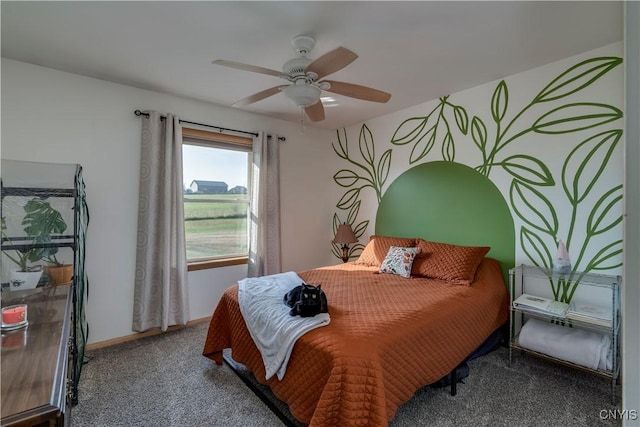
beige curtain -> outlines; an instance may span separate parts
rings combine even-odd
[[[143,117],[138,219],[137,248],[133,320],[133,331],[144,331],[151,328],[159,327],[164,331],[171,325],[186,324],[189,318],[183,199],[182,166],[182,134],[178,116],[167,114],[164,120],[158,112],[150,111],[148,119]]]
[[[270,139],[265,132],[261,132],[253,139],[251,200],[249,230],[249,252],[248,277],[255,277],[279,273],[281,272],[280,234],[279,168],[279,141],[277,135],[272,135]]]

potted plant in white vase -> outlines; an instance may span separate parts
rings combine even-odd
[[[11,290],[32,289],[36,287],[42,275],[42,266],[31,266],[32,260],[38,260],[40,256],[36,257],[37,249],[32,247],[32,249],[22,250],[15,249],[2,251],[7,257],[11,261],[16,264],[18,268],[10,270],[9,284]],[[6,233],[6,224],[4,216],[2,219],[2,227],[3,247],[13,245]]]
[[[60,212],[53,208],[47,200],[39,197],[35,197],[27,202],[23,207],[25,214],[22,221],[23,229],[26,234],[24,238],[16,238],[17,244],[7,236],[5,218],[2,218],[3,247],[14,245],[21,246],[17,249],[3,249],[3,253],[19,267],[11,271],[10,280],[10,286],[11,290],[31,289],[37,286],[42,274],[42,265],[33,265],[40,261],[45,261],[56,255],[58,248],[42,247],[52,241],[51,234],[61,234],[66,230],[67,226]]]

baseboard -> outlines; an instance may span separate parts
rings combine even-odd
[[[144,332],[132,334],[103,341],[87,344],[84,351],[89,351],[94,350],[143,338],[160,334],[164,332],[159,328],[154,328]],[[167,332],[178,330],[204,323],[209,322],[212,316],[191,320],[185,325],[170,326]]]

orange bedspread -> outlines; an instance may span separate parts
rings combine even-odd
[[[415,277],[408,279],[389,274],[375,274],[378,268],[360,266],[350,263],[311,270],[297,274],[310,284],[321,284],[328,298],[331,323],[303,335],[295,345],[283,380],[279,381],[274,377],[265,382],[265,370],[261,357],[248,332],[238,306],[237,284],[226,290],[211,319],[203,354],[221,365],[223,348],[232,348],[233,359],[247,366],[261,383],[268,384],[278,398],[288,403],[290,410],[295,417],[313,427],[348,426],[386,426],[393,417],[399,405],[410,399],[417,390],[442,378],[466,358],[492,333],[507,320],[508,296],[498,263],[491,259],[483,259],[471,287],[452,285],[442,281]]]

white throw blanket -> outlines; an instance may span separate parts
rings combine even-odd
[[[266,372],[266,379],[271,378],[275,373],[280,381],[284,377],[291,352],[297,339],[310,330],[329,324],[330,318],[328,313],[321,313],[313,317],[303,318],[299,316],[293,316],[289,314],[290,308],[284,303],[283,299],[286,293],[296,286],[300,285],[304,282],[294,271],[255,278],[248,278],[238,281],[238,295],[239,307],[252,337],[262,356]]]
[[[611,370],[612,366],[611,353],[611,338],[606,335],[574,328],[565,327],[553,324],[536,319],[529,319],[521,330],[519,338],[520,346],[593,369]]]

